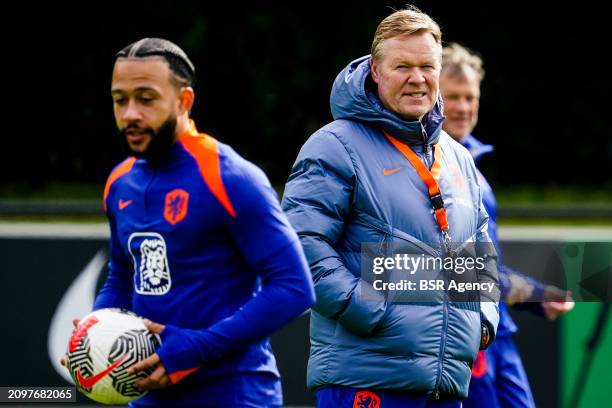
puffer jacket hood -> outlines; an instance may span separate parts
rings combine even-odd
[[[438,95],[437,101],[432,110],[421,120],[407,121],[385,108],[378,97],[376,90],[376,85],[373,81],[370,74],[370,54],[353,61],[337,75],[333,85],[330,98],[331,111],[334,119],[346,119],[361,122],[377,128],[381,128],[397,138],[412,146],[425,144],[429,145],[434,144],[438,141],[444,118],[442,98]]]

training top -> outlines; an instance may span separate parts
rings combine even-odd
[[[278,369],[267,338],[273,332],[302,313],[314,303],[314,292],[310,272],[297,236],[280,208],[277,195],[260,169],[237,154],[232,148],[197,130],[192,120],[190,127],[169,150],[159,165],[153,167],[143,158],[130,157],[117,166],[110,175],[104,191],[104,206],[109,220],[111,235],[108,277],[95,300],[94,309],[116,307],[128,309],[155,322],[166,325],[158,353],[174,385],[160,391],[152,391],[133,403],[134,406],[273,406],[282,404]]]

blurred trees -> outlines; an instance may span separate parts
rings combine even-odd
[[[157,3],[98,2],[79,7],[57,4],[15,11],[8,17],[29,34],[12,29],[4,60],[10,71],[5,87],[6,131],[3,141],[5,153],[0,164],[0,183],[26,183],[32,189],[44,188],[48,182],[103,182],[114,165],[122,158],[115,132],[109,88],[114,53],[128,43],[145,36],[163,36],[181,45],[195,62],[198,78],[193,115],[201,131],[210,133],[262,167],[275,185],[284,183],[301,145],[312,132],[329,121],[329,93],[334,76],[351,60],[368,53],[372,35],[379,21],[391,11],[389,7],[401,8],[405,2],[363,1],[343,2],[201,2],[164,1]],[[482,54],[487,72],[483,85],[480,122],[475,134],[498,148],[494,158],[485,163],[494,182],[507,186],[516,183],[542,185],[592,185],[598,188],[611,188],[612,124],[607,97],[612,89],[602,55],[608,41],[601,10],[584,6],[576,9],[534,10],[528,2],[492,3],[416,1],[417,5],[441,23],[444,40],[460,42]]]

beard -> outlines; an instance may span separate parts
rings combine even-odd
[[[145,128],[141,128],[135,124],[131,124],[119,130],[119,132],[122,150],[129,155],[146,159],[149,164],[153,167],[158,167],[162,162],[166,154],[175,142],[176,136],[177,119],[174,115],[170,115],[157,130],[149,127]],[[143,131],[150,136],[150,141],[145,151],[139,152],[132,149],[127,141],[127,132],[132,129]]]

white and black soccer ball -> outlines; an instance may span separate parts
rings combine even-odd
[[[153,369],[129,375],[126,371],[130,366],[152,355],[161,343],[160,337],[146,329],[143,319],[131,312],[120,309],[100,309],[89,314],[81,319],[69,341],[67,356],[67,366],[77,388],[86,396],[100,403],[112,405],[125,404],[145,394],[135,388],[134,382],[149,375]]]

